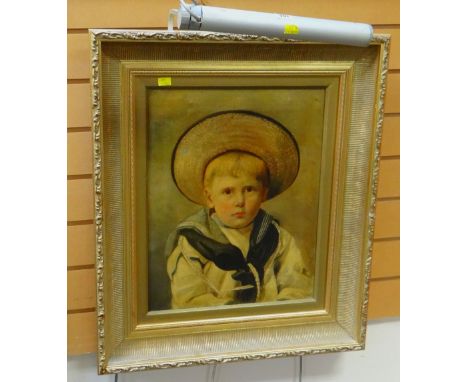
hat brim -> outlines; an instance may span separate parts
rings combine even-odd
[[[235,111],[211,115],[193,125],[180,139],[173,152],[172,170],[174,181],[181,192],[190,200],[198,204],[205,204],[203,180],[205,170],[210,161],[226,152],[239,151],[250,153],[262,159],[268,167],[270,178],[268,197],[270,199],[286,190],[294,181],[297,175],[299,167],[299,153],[296,142],[291,134],[279,123],[261,115],[248,112]]]

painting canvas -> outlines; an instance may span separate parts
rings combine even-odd
[[[243,283],[238,280],[232,283],[232,276],[241,268],[224,270],[204,256],[186,261],[183,253],[170,257],[167,240],[178,225],[190,216],[207,207],[206,203],[193,202],[178,189],[174,176],[174,153],[179,140],[199,121],[213,115],[252,115],[259,119],[257,130],[268,129],[261,124],[261,118],[272,120],[284,128],[294,143],[298,158],[297,169],[286,167],[283,172],[293,172],[294,181],[287,189],[262,203],[261,208],[274,218],[282,232],[290,233],[299,253],[285,265],[282,271],[285,285],[261,280],[257,299],[250,298],[249,302],[263,301],[268,302],[289,299],[313,298],[313,289],[318,209],[318,196],[320,177],[324,116],[325,92],[323,88],[293,89],[289,88],[273,89],[267,87],[263,89],[240,88],[232,89],[175,89],[156,87],[148,93],[148,154],[147,179],[148,194],[149,310],[173,309],[170,274],[174,272],[173,290],[185,295],[177,307],[216,306],[243,302],[241,298],[233,298],[232,292],[227,299],[219,290],[221,286],[230,290]],[[244,121],[240,121],[236,126],[227,126],[225,131],[198,143],[218,147],[211,149],[213,153],[249,150],[250,130],[242,131]],[[270,254],[273,258],[258,267],[278,268],[282,254],[277,244]],[[268,142],[262,142],[262,131],[258,140],[253,144],[259,152],[268,148]],[[277,294],[289,286],[305,289],[301,293]],[[203,161],[200,155],[209,148],[183,159],[189,161]],[[202,280],[211,274],[212,282],[217,282],[217,288]],[[186,277],[188,291],[182,291],[181,280]],[[210,127],[201,133],[201,138],[210,134]],[[177,262],[180,276],[175,271],[176,264],[167,264],[168,261]],[[270,277],[276,278],[281,270],[275,269]],[[232,142],[233,139],[242,140],[243,133],[246,143]],[[279,162],[286,162],[289,158],[273,158]],[[308,283],[300,282],[299,278],[308,278]],[[225,120],[218,118],[220,124],[226,124]],[[213,263],[216,269],[207,270]],[[218,249],[217,256],[222,253],[224,249]],[[303,263],[301,269],[294,270],[299,267],[299,261]],[[232,129],[236,137],[232,138]],[[284,156],[289,153],[279,152]],[[216,272],[228,274],[224,276]]]

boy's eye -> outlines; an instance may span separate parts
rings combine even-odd
[[[255,190],[253,186],[247,186],[245,189],[246,192],[251,192]]]
[[[232,192],[232,190],[228,188],[225,189],[224,190],[223,188],[222,193],[226,195],[230,195]]]

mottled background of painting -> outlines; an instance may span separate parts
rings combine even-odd
[[[312,268],[315,260],[315,253],[318,207],[318,197],[321,157],[325,92],[323,88],[225,89],[223,88],[195,89],[156,88],[148,91],[147,177],[149,276],[149,310],[170,309],[170,283],[166,271],[166,263],[164,249],[167,237],[181,220],[202,208],[187,199],[178,190],[172,178],[171,169],[172,152],[181,135],[196,122],[213,113],[234,110],[244,110],[259,113],[276,120],[288,129],[296,139],[300,152],[300,167],[297,179],[287,191],[262,205],[265,209],[279,220],[280,224],[293,235]]]

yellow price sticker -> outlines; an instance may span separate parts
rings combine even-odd
[[[172,85],[172,81],[171,77],[161,77],[159,78],[158,79],[158,86],[170,86]]]
[[[299,34],[299,29],[297,25],[290,24],[286,24],[284,28],[284,34]]]

